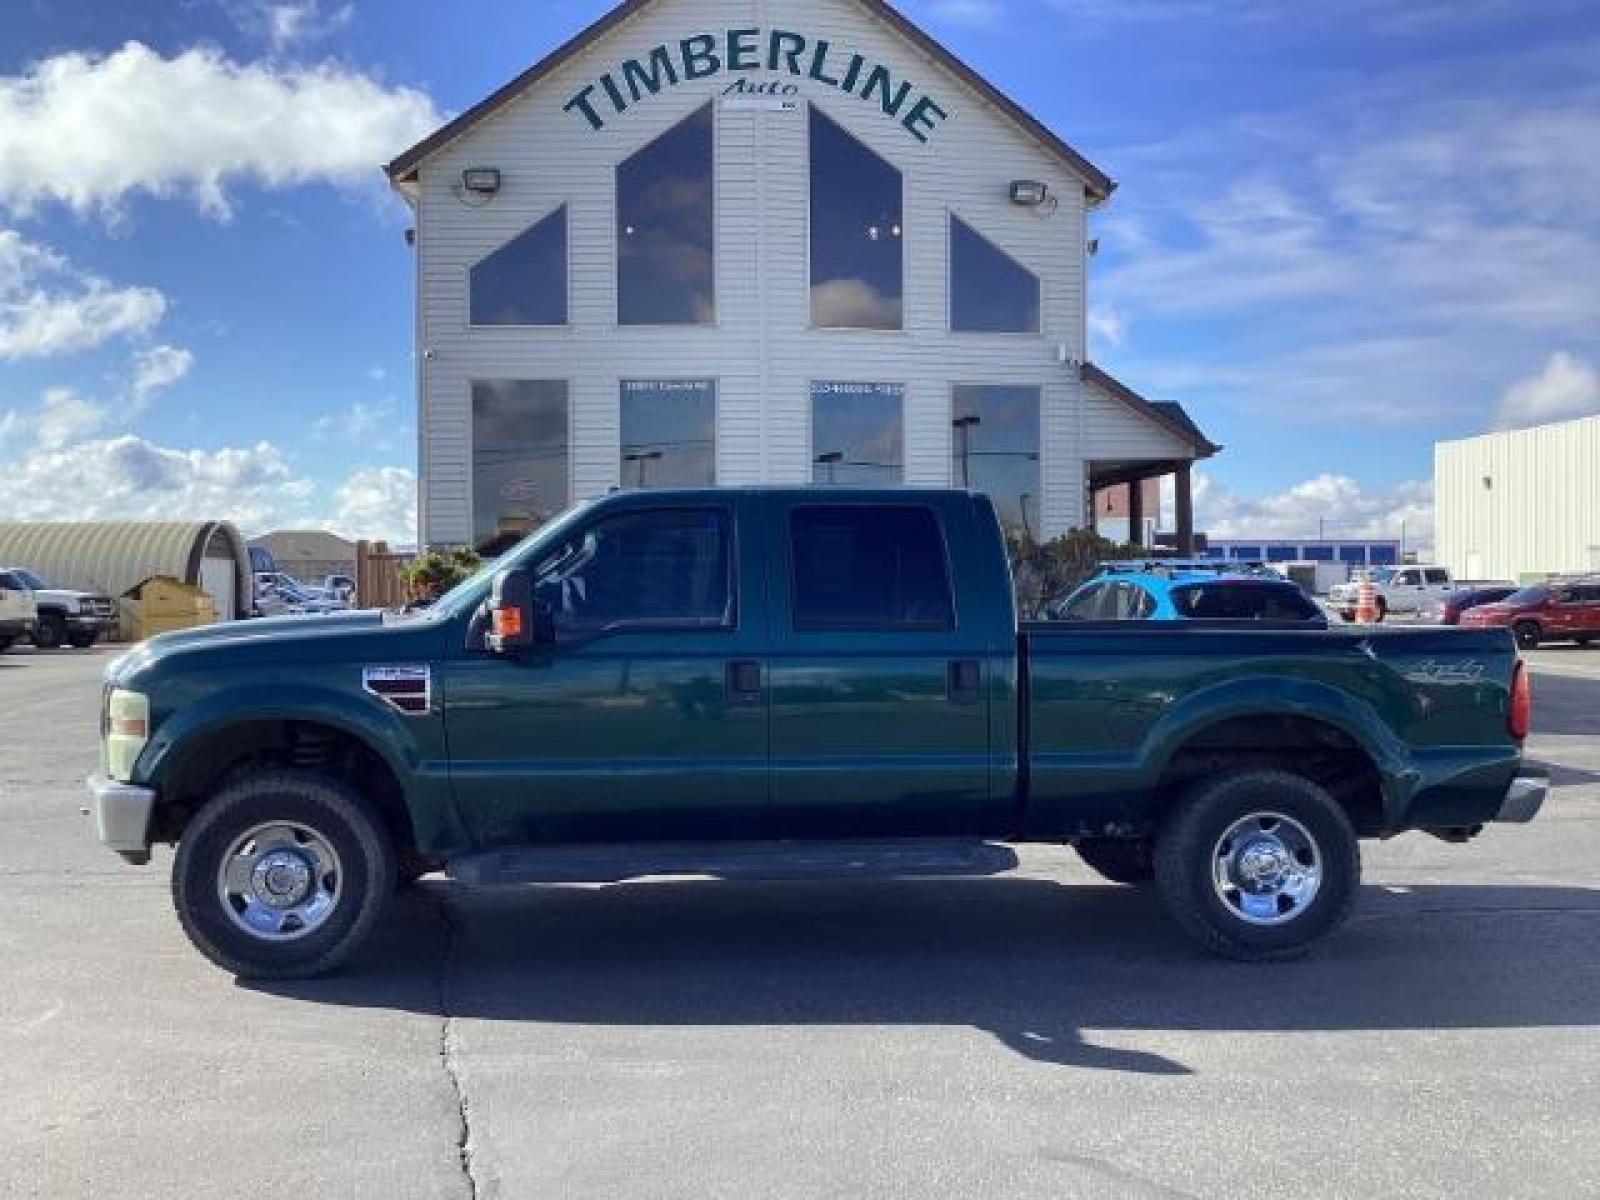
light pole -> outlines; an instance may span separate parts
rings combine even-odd
[[[655,450],[631,452],[624,455],[624,461],[638,464],[638,481],[637,486],[642,490],[646,484],[646,463],[661,460],[664,456],[663,451],[656,449]]]
[[[973,413],[953,419],[952,424],[958,434],[960,446],[961,475],[963,488],[970,487],[970,432],[972,428],[981,425],[981,417]]]
[[[1034,541],[1028,517],[1028,505],[1033,493],[1024,491],[1019,496],[1019,505],[1024,534],[1029,542]]]
[[[827,481],[830,485],[836,483],[836,466],[844,460],[844,454],[840,451],[830,451],[817,456],[815,460],[816,464],[827,466]]]

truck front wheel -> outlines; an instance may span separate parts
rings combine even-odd
[[[357,792],[335,779],[293,771],[261,770],[236,779],[196,814],[184,831],[173,865],[172,896],[179,920],[193,944],[215,964],[244,978],[305,978],[329,972],[355,950],[377,923],[395,887],[395,852],[383,824]]]
[[[1155,848],[1155,879],[1164,907],[1182,929],[1213,952],[1241,961],[1266,961],[1295,957],[1339,926],[1347,915],[1360,882],[1360,848],[1347,815],[1321,786],[1291,772],[1263,769],[1236,772],[1201,781],[1182,796],[1159,831]]]
[[[1152,846],[1148,839],[1128,839],[1088,838],[1076,843],[1075,848],[1081,859],[1098,874],[1113,883],[1133,885],[1149,883],[1154,877]]]

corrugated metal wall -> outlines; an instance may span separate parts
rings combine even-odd
[[[1439,557],[1457,575],[1469,578],[1512,578],[1550,572],[1600,571],[1600,418],[1596,417],[1442,443],[1435,447],[1436,544]]]
[[[232,524],[225,522],[52,522],[44,523],[0,523],[0,566],[30,568],[61,587],[98,591],[116,597],[156,574],[170,575],[187,583],[200,584],[201,560],[207,557],[233,559],[235,566],[234,612],[248,611],[252,603],[250,567],[241,536]]]

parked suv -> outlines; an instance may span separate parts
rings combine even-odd
[[[28,568],[9,568],[8,573],[15,576],[33,592],[37,607],[37,625],[31,639],[40,649],[54,649],[65,643],[83,650],[93,646],[102,634],[116,626],[115,602],[107,595],[56,587]]]
[[[1551,641],[1574,641],[1583,646],[1600,638],[1600,577],[1579,580],[1555,582],[1525,588],[1498,602],[1471,608],[1462,615],[1460,625],[1467,627],[1507,627],[1511,629],[1519,646],[1529,649]]]
[[[1379,621],[1391,613],[1404,614],[1421,612],[1442,599],[1456,587],[1448,570],[1442,566],[1416,565],[1412,566],[1379,568],[1371,571],[1369,577],[1375,587]],[[1359,597],[1359,579],[1330,588],[1329,601],[1345,621],[1354,621]]]
[[[1424,609],[1422,615],[1431,622],[1447,625],[1458,625],[1463,614],[1470,609],[1503,600],[1520,590],[1516,584],[1494,584],[1488,585],[1461,586],[1449,593],[1436,603]]]
[[[1214,570],[1207,572],[1160,573],[1108,572],[1087,582],[1046,608],[1050,620],[1216,621],[1288,622],[1326,628],[1327,622],[1321,610],[1298,585],[1280,577],[1223,574]]]
[[[37,613],[36,602],[31,589],[13,572],[0,570],[0,654],[8,649],[18,638],[32,637],[36,626]]]

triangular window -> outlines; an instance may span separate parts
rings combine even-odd
[[[567,250],[567,209],[564,205],[479,261],[470,270],[470,321],[473,326],[562,326],[568,322]]]
[[[957,332],[1004,333],[1038,333],[1040,329],[1040,279],[952,213],[950,220],[951,329]]]

